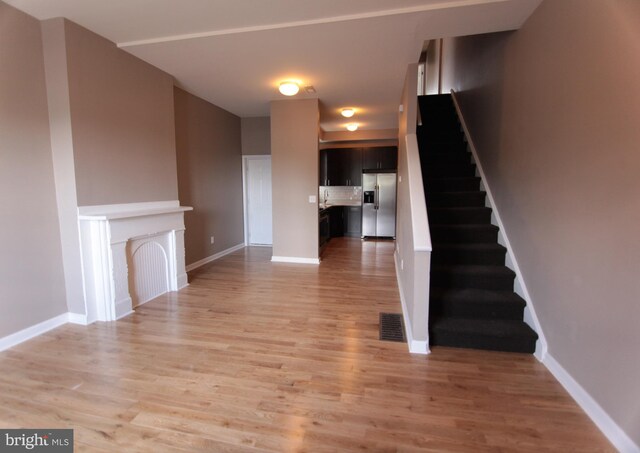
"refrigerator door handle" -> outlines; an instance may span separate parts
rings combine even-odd
[[[379,208],[379,187],[376,183],[375,188],[375,204],[374,209],[378,210]]]

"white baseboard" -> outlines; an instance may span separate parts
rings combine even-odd
[[[69,312],[68,314],[67,312],[68,318],[68,322],[74,324],[83,325],[87,326],[86,325],[90,324],[88,321],[87,315]]]
[[[202,266],[206,264],[221,258],[229,254],[241,249],[245,247],[244,242],[205,258],[193,263],[186,266],[186,271],[189,272]]]
[[[62,314],[26,328],[22,330],[4,337],[0,339],[0,352],[40,335],[48,331],[67,323],[69,319],[68,313],[66,312]]]
[[[400,271],[396,251],[394,254],[394,259],[397,281],[401,301],[403,318],[405,327],[405,331],[407,338],[407,342],[410,353],[423,354],[428,354],[430,353],[428,341],[414,340],[411,325],[408,315],[408,310],[406,304],[403,288],[400,276]]]
[[[177,280],[177,290],[180,290],[188,286],[189,286],[187,272],[186,274],[186,270],[184,274],[178,275]]]
[[[525,314],[525,321],[535,330],[539,337],[536,345],[535,356],[538,360],[543,361],[547,353],[548,348],[547,343],[542,327],[536,314],[533,302],[524,280],[523,275],[520,269],[501,218],[491,190],[489,186],[473,140],[457,100],[455,91],[452,88],[451,93],[454,105],[457,113],[471,153],[475,162],[483,187],[486,192],[488,201],[493,213],[493,217],[500,231],[499,235],[503,238],[504,246],[507,250],[507,266],[516,273],[516,277],[513,290],[524,299],[526,303]]]
[[[544,358],[543,363],[584,411],[620,453],[636,453],[640,452],[640,448],[606,412],[580,384],[559,364],[551,354],[547,353]]]
[[[272,262],[288,263],[303,264],[320,264],[320,258],[307,258],[295,257],[277,256],[273,255],[271,259]]]

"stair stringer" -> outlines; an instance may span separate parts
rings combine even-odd
[[[538,339],[534,355],[542,363],[547,355],[548,347],[544,332],[535,311],[535,308],[509,240],[505,227],[502,221],[490,187],[487,182],[484,171],[471,135],[457,101],[455,90],[451,89],[451,96],[464,134],[464,138],[472,155],[473,160],[476,165],[476,175],[481,178],[480,190],[486,191],[486,206],[492,209],[491,223],[499,228],[498,237],[498,243],[507,249],[505,264],[508,268],[515,272],[514,288],[514,292],[524,299],[526,306],[524,310],[524,322],[530,326],[538,335]]]

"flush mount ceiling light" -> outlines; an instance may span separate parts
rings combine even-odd
[[[341,110],[341,115],[344,117],[348,118],[352,117],[355,113],[355,109],[351,108],[345,108]]]
[[[351,123],[346,126],[346,127],[348,131],[356,131],[358,128],[358,124],[356,123]]]
[[[280,93],[286,96],[291,96],[296,95],[299,91],[299,86],[296,82],[290,81],[280,82],[279,89]]]

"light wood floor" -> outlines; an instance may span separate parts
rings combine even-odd
[[[180,293],[163,296],[137,309],[135,314],[113,324],[98,323],[87,327],[67,325],[0,354],[0,427],[75,428],[76,451],[191,452],[253,452],[257,451],[308,452],[365,450],[379,452],[458,451],[613,451],[612,447],[537,359],[527,355],[435,348],[430,356],[409,355],[405,344],[377,341],[379,311],[401,312],[393,262],[393,243],[335,239],[327,246],[321,266],[270,263],[270,248],[249,248],[214,262],[191,275],[191,285]]]

